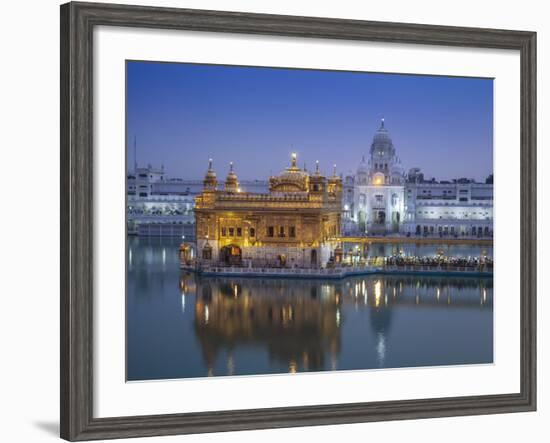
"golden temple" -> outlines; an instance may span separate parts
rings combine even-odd
[[[232,162],[222,190],[219,185],[211,160],[203,182],[203,191],[196,198],[195,204],[197,260],[200,266],[217,265],[221,264],[254,267],[296,267],[315,268],[324,267],[333,260],[338,238],[341,233],[342,193],[342,180],[336,173],[336,166],[332,176],[328,177],[321,174],[318,161],[314,172],[310,173],[298,167],[296,154],[292,154],[291,164],[278,175],[269,178],[269,191],[265,193],[246,192],[239,187],[238,178]]]

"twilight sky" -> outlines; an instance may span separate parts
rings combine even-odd
[[[321,169],[327,173],[332,171],[332,164],[336,162],[338,172],[354,172],[363,155],[367,156],[373,136],[383,117],[404,168],[420,167],[427,178],[448,179],[465,176],[482,182],[493,170],[493,80],[484,79],[267,68],[259,68],[171,63],[127,62],[127,113],[128,171],[134,170],[133,140],[137,138],[137,159],[139,164],[164,165],[169,176],[190,179],[202,179],[210,156],[219,179],[225,178],[231,160],[240,179],[264,179],[288,166],[291,151],[297,152],[299,164],[313,170],[316,159],[320,161]]]

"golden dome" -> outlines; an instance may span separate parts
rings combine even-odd
[[[297,166],[297,157],[296,153],[292,153],[291,161],[291,165],[284,170],[279,176],[271,177],[270,182],[272,191],[291,192],[302,192],[308,190],[309,174]]]

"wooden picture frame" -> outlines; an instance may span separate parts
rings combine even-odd
[[[530,32],[303,17],[87,3],[69,3],[61,6],[61,310],[61,437],[70,441],[303,426],[528,411],[536,409],[536,33]],[[519,185],[521,189],[521,311],[521,391],[517,394],[508,394],[394,401],[159,415],[100,418],[93,418],[93,237],[94,209],[93,205],[92,82],[93,28],[99,25],[288,36],[306,38],[341,39],[483,48],[513,49],[519,51],[521,59],[521,175]]]

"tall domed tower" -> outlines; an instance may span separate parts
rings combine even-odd
[[[369,184],[380,185],[399,184],[403,184],[404,180],[403,172],[392,141],[388,131],[385,126],[385,122],[382,117],[380,127],[375,134],[370,149],[369,170]]]
[[[354,193],[354,219],[359,231],[375,234],[382,234],[399,231],[402,225],[404,208],[404,174],[391,137],[385,125],[384,119],[382,119],[379,128],[375,133],[370,147],[368,165],[366,165],[364,159],[358,167],[355,183]]]

